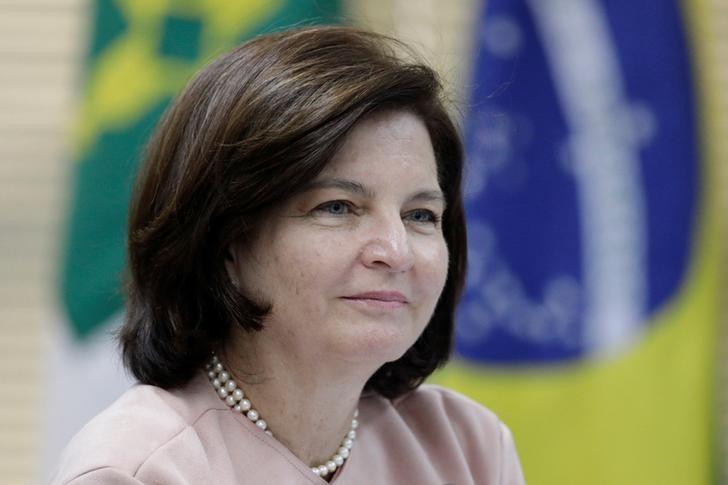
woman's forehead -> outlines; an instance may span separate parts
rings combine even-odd
[[[328,164],[324,168],[319,176],[320,178],[337,177],[343,173],[369,175],[372,169],[383,171],[393,170],[400,167],[405,167],[413,172],[410,177],[422,174],[436,174],[435,156],[427,127],[418,116],[407,111],[388,111],[370,115],[357,123],[347,136]]]

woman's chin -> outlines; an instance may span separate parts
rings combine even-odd
[[[417,337],[409,332],[403,332],[401,328],[382,326],[367,329],[351,335],[344,341],[335,342],[342,359],[352,364],[358,364],[370,366],[376,369],[385,363],[397,360],[413,345]]]

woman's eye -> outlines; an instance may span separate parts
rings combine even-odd
[[[314,211],[327,213],[335,215],[344,215],[353,212],[353,208],[350,202],[345,201],[341,200],[334,200],[321,204],[314,209]]]
[[[437,224],[441,218],[432,211],[425,209],[418,209],[412,211],[407,214],[407,219],[413,222],[420,224]]]

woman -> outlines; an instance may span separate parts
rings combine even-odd
[[[464,281],[466,243],[461,191],[462,151],[458,135],[440,100],[440,86],[434,71],[400,56],[401,45],[389,38],[348,28],[304,28],[257,38],[224,55],[202,70],[171,107],[151,143],[133,198],[129,227],[128,317],[120,335],[126,365],[141,382],[88,424],[70,443],[54,483],[264,484],[312,483],[515,484],[524,483],[510,434],[492,413],[454,392],[420,383],[449,357],[454,309]]]

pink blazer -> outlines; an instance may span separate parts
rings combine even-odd
[[[267,435],[245,417],[230,410],[217,396],[202,372],[183,388],[170,391],[147,385],[135,385],[107,409],[88,423],[70,442],[63,454],[52,484],[116,484],[120,485],[147,484],[171,485],[190,484],[238,485],[243,484],[327,484],[275,439]],[[422,385],[416,391],[392,401],[371,393],[361,398],[358,435],[350,457],[329,482],[338,485],[354,484],[479,485],[517,485],[525,483],[510,432],[493,413],[460,394],[434,385]]]

